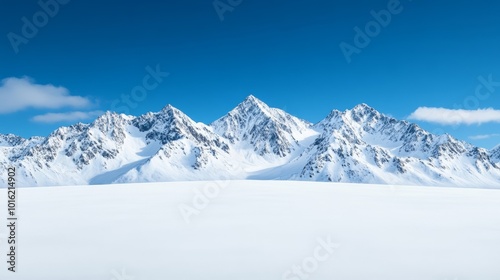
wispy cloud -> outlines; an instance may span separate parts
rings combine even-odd
[[[469,136],[469,139],[476,140],[482,140],[500,136],[500,134],[486,134],[482,135],[479,135]]]
[[[457,125],[466,124],[464,125],[480,124],[492,122],[496,122],[500,123],[500,110],[496,110],[491,108],[485,109],[470,110],[438,108],[434,107],[420,107],[407,118],[414,120],[424,121],[444,125]]]
[[[49,84],[45,85],[37,84],[31,79],[27,77],[19,78],[11,77],[2,80],[0,86],[0,114],[5,114],[20,111],[27,108],[48,109],[56,109],[65,107],[76,108],[81,108],[91,105],[91,101],[85,97],[79,96],[74,96],[70,95],[68,89],[63,87],[59,87]]]
[[[43,123],[47,123],[68,122],[72,122],[86,120],[94,118],[100,116],[105,112],[99,111],[84,112],[78,111],[73,112],[59,113],[49,113],[41,115],[38,115],[32,118],[33,121]]]

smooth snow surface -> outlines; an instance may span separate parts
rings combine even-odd
[[[217,183],[224,188],[217,193],[214,182],[182,182],[96,186],[27,188],[18,190],[19,244],[17,273],[8,272],[4,260],[0,266],[0,280],[35,280],[39,279],[62,280],[156,280],[174,279],[179,280],[280,280],[294,266],[313,256],[319,240],[329,237],[340,246],[324,261],[320,262],[307,279],[342,280],[454,280],[500,280],[500,190],[370,185],[281,181],[231,181]],[[202,192],[209,185],[212,190],[208,205],[186,223],[179,210],[179,205],[192,206],[197,191]],[[0,251],[5,258],[7,229],[3,225],[0,229]],[[1,190],[0,209],[6,209],[6,190]],[[5,221],[5,211],[1,211],[0,220]],[[289,274],[286,279],[298,279]]]

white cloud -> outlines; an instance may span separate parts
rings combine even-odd
[[[38,115],[32,118],[33,121],[38,122],[45,123],[68,122],[72,122],[90,119],[97,117],[103,114],[105,112],[99,111],[84,112],[78,111],[62,113],[49,113],[41,115]]]
[[[457,125],[464,124],[469,125],[476,124],[480,124],[492,122],[496,122],[500,123],[500,110],[496,110],[491,108],[485,109],[470,110],[438,108],[432,107],[419,107],[416,111],[411,114],[408,118],[413,120],[417,120],[440,124],[443,125]]]
[[[483,135],[479,135],[469,136],[470,139],[475,140],[482,140],[500,136],[500,134],[487,134]]]
[[[72,96],[66,88],[62,87],[57,87],[50,84],[46,85],[37,84],[32,80],[26,77],[20,78],[11,77],[9,78],[3,79],[0,85],[0,114],[13,113],[27,108],[48,109],[54,109],[66,107],[80,108],[92,105],[89,99],[79,96]]]

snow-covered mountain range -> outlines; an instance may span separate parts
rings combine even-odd
[[[149,113],[137,117],[108,112],[89,124],[78,123],[72,126],[59,128],[46,137],[34,137],[26,139],[13,135],[0,135],[0,168],[17,167],[17,185],[27,187],[34,186],[166,181],[233,179],[306,180],[344,182],[480,187],[500,187],[500,146],[489,151],[458,140],[449,135],[433,135],[415,124],[385,116],[364,103],[343,112],[334,110],[323,120],[315,124],[299,119],[279,109],[271,108],[253,96],[249,96],[229,113],[209,125],[196,122],[177,109],[169,105],[157,113]],[[1,177],[4,186],[6,178]]]

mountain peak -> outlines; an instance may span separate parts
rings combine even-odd
[[[168,112],[178,110],[170,104],[168,104],[164,107],[163,107],[161,111],[164,112]]]
[[[0,146],[8,145],[9,146],[13,146],[18,145],[23,142],[25,141],[25,139],[19,136],[12,134],[8,133],[10,134],[0,134]]]
[[[260,102],[261,102],[259,99],[254,96],[254,95],[251,94],[245,98],[245,101]]]
[[[119,124],[120,123],[125,123],[127,119],[126,115],[122,115],[115,112],[110,111],[106,111],[101,115],[96,118],[90,125],[90,126],[97,127],[101,127],[104,125],[111,126],[115,126]],[[75,124],[78,125],[80,124]]]
[[[220,119],[228,118],[232,118],[236,116],[243,117],[241,116],[246,116],[250,118],[254,118],[260,116],[271,117],[273,114],[273,110],[269,106],[259,99],[252,95],[250,95],[247,97],[226,115]]]
[[[497,145],[493,148],[490,150],[495,151],[499,151],[500,153],[500,144]]]
[[[309,130],[310,124],[288,114],[280,109],[272,108],[251,94],[241,103],[227,114],[214,122],[211,125],[215,132],[227,139],[232,143],[241,142],[246,142],[250,148],[260,156],[275,156],[284,157],[288,155],[293,151],[299,148],[298,139],[301,139],[303,133]]]
[[[101,113],[96,119],[95,121],[106,119],[110,119],[117,118],[120,116],[118,113],[111,111],[108,111]]]
[[[243,102],[239,104],[237,108],[242,108],[240,107],[247,108],[252,108],[256,107],[262,110],[267,109],[269,109],[268,105],[264,103],[264,102],[252,95],[248,95]]]
[[[352,111],[357,112],[377,112],[375,111],[377,110],[370,106],[365,103],[362,103],[357,105],[350,110]]]
[[[491,150],[490,149],[490,154],[492,158],[494,161],[498,161],[500,164],[500,144],[498,145]]]
[[[359,122],[366,121],[366,120],[380,117],[381,115],[377,110],[371,107],[364,103],[360,103],[362,104],[357,105],[352,109],[351,110],[347,110],[347,114],[350,114],[355,121]]]
[[[180,110],[170,104],[168,104],[161,110],[160,114],[162,114],[167,116],[170,118],[177,118],[184,119],[189,118],[187,115]]]

